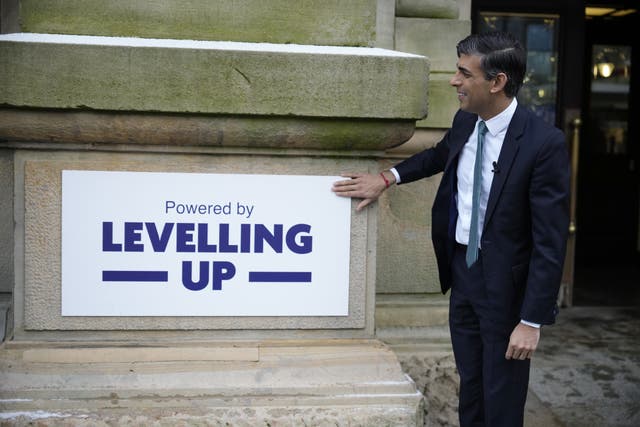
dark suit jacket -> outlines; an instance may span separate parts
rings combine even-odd
[[[497,164],[499,169],[492,181],[481,239],[482,264],[489,298],[496,310],[513,311],[522,319],[542,324],[553,324],[557,311],[556,302],[563,269],[569,223],[569,161],[564,135],[560,130],[547,124],[519,104],[507,131]],[[452,126],[437,145],[414,155],[395,166],[403,184],[444,172],[432,207],[432,238],[437,259],[442,293],[451,287],[451,263],[455,245],[457,170],[459,155],[475,126],[477,115],[460,111],[454,117]]]

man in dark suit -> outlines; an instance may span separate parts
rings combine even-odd
[[[556,301],[562,273],[569,222],[569,161],[563,133],[540,119],[518,104],[515,97],[523,82],[526,68],[526,52],[510,34],[495,32],[468,36],[457,45],[457,71],[449,83],[457,90],[460,107],[449,130],[437,145],[414,155],[380,174],[345,174],[349,179],[334,182],[333,191],[340,196],[362,198],[357,211],[375,201],[390,185],[407,183],[444,172],[432,207],[432,236],[443,294],[451,288],[449,318],[452,346],[460,379],[459,414],[461,426],[497,426],[514,427],[522,425],[529,378],[530,359],[538,344],[541,325],[554,323],[557,312]]]

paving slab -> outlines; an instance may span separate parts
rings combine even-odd
[[[539,349],[532,361],[530,390],[542,404],[542,408],[551,412],[560,425],[567,427],[637,427],[640,423],[640,310],[636,307],[574,307],[561,309],[556,325],[543,328]]]

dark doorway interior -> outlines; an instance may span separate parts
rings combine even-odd
[[[570,151],[574,146],[574,122],[580,122],[575,174],[574,206],[568,256],[563,282],[566,286],[561,299],[562,305],[595,306],[640,306],[640,218],[639,211],[640,187],[639,182],[640,154],[638,100],[640,70],[633,67],[640,53],[635,34],[640,24],[638,2],[629,0],[600,0],[596,3],[573,0],[473,0],[472,5],[472,31],[479,32],[494,29],[506,30],[521,38],[528,50],[528,86],[535,89],[530,97],[517,99],[566,132]]]
[[[585,68],[582,116],[582,130],[579,159],[576,250],[574,289],[574,305],[595,305],[640,306],[639,206],[640,190],[638,177],[639,157],[638,128],[638,70],[632,66],[638,63],[638,46],[633,35],[638,29],[638,12],[622,16],[607,16],[587,18],[585,28]]]

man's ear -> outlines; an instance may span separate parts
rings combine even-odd
[[[493,80],[493,84],[491,90],[492,94],[503,90],[508,80],[507,74],[503,73],[498,73],[494,79]]]

